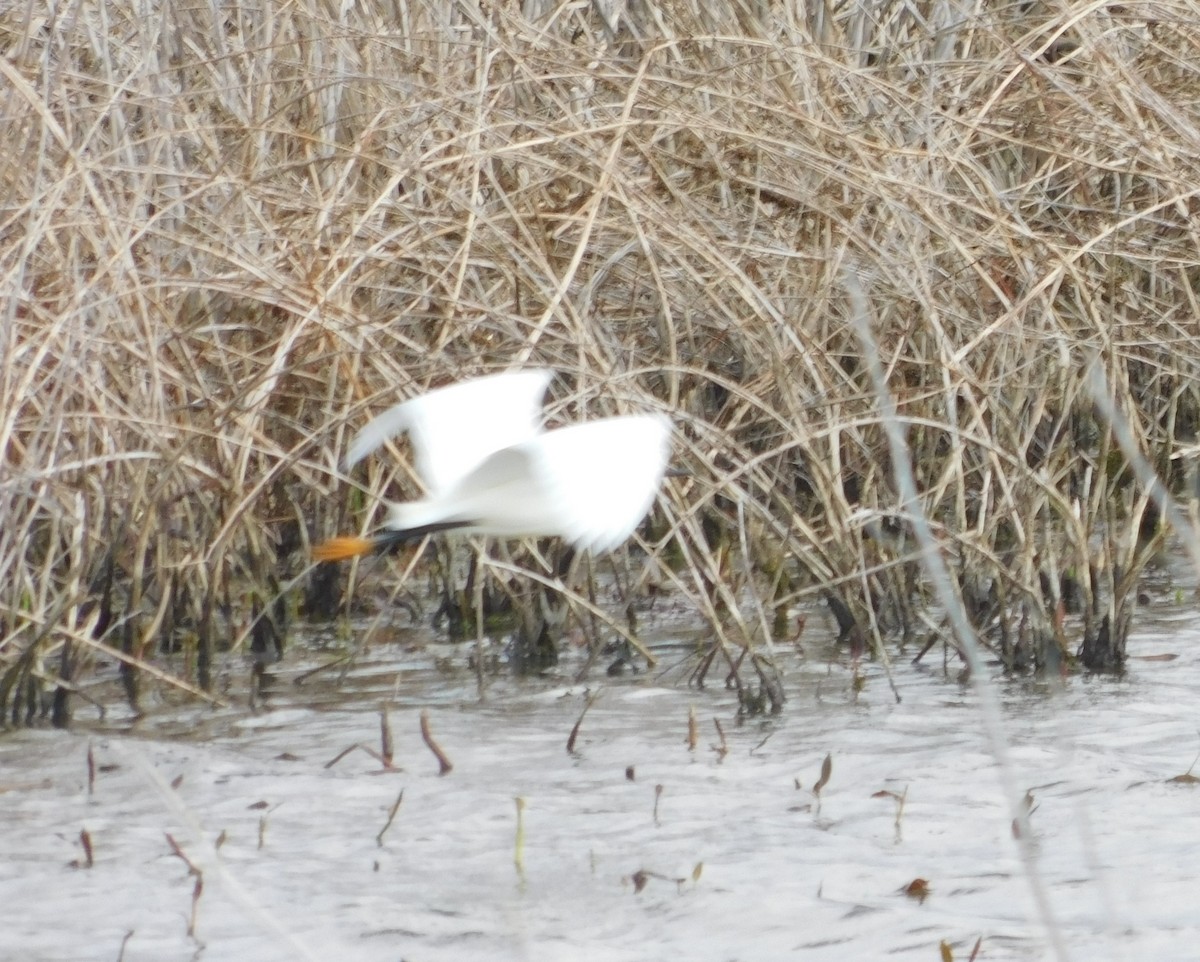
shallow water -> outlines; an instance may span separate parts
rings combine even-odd
[[[936,959],[943,939],[962,960],[982,938],[981,960],[1029,960],[1055,957],[1033,905],[974,693],[933,668],[896,663],[897,704],[880,667],[868,664],[860,692],[847,659],[815,650],[785,658],[789,702],[782,716],[736,723],[736,698],[718,686],[700,692],[651,675],[607,683],[582,723],[574,755],[565,744],[587,696],[584,686],[544,681],[495,681],[481,702],[463,650],[395,646],[372,649],[339,688],[331,672],[292,685],[307,666],[295,653],[279,668],[268,710],[160,710],[126,734],[97,727],[72,733],[21,731],[0,737],[0,903],[5,921],[0,943],[22,960],[415,960],[876,959]],[[1000,682],[1007,738],[1020,786],[1034,795],[1032,826],[1055,925],[1071,959],[1196,958],[1200,935],[1194,886],[1200,878],[1199,785],[1171,783],[1200,751],[1195,693],[1200,684],[1196,613],[1181,608],[1144,625],[1130,645],[1130,655],[1178,654],[1171,662],[1135,660],[1123,679],[1073,678],[1061,683]],[[399,771],[387,772],[364,750],[333,760],[350,745],[380,746],[380,708],[387,703]],[[421,708],[455,769],[443,778],[419,734]],[[194,937],[186,933],[196,881],[166,840],[168,832],[203,874]],[[525,799],[523,872],[514,864],[517,796]],[[811,789],[829,752],[833,771],[817,806]],[[91,834],[96,864],[81,869],[80,830]],[[929,881],[924,903],[901,892],[916,877]],[[696,750],[687,746],[688,715],[694,710],[701,729]],[[89,795],[86,758],[90,746],[100,770]],[[714,718],[724,727],[728,751],[720,756]],[[404,795],[391,826],[377,839],[400,792]],[[879,791],[907,794],[898,823],[896,802]],[[632,879],[651,872],[639,893]]]

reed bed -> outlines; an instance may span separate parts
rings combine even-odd
[[[0,105],[7,148],[0,157],[0,352],[0,708],[11,723],[49,713],[62,724],[96,660],[118,664],[131,703],[166,679],[192,697],[212,690],[218,651],[277,652],[296,618],[321,621],[373,603],[357,568],[309,568],[310,542],[375,524],[374,497],[415,495],[413,480],[387,457],[345,479],[336,464],[350,434],[377,410],[430,386],[523,363],[555,367],[551,421],[660,407],[677,420],[676,459],[691,475],[673,481],[614,579],[558,578],[533,555],[498,556],[479,568],[489,596],[522,598],[515,573],[526,568],[564,597],[589,631],[634,635],[638,599],[664,593],[712,627],[712,656],[731,667],[751,704],[779,706],[771,646],[814,601],[829,609],[850,644],[916,655],[947,636],[911,542],[911,506],[899,502],[885,428],[854,324],[851,291],[860,290],[921,495],[975,629],[1008,669],[1120,668],[1141,574],[1164,538],[1160,516],[1089,393],[1089,371],[1098,371],[1145,461],[1170,490],[1183,490],[1199,417],[1197,335],[1200,31],[1189,3],[961,4],[940,0],[831,6],[696,2],[523,4],[259,2],[47,5],[30,1],[0,11]],[[449,563],[440,564],[462,634],[482,631]]]

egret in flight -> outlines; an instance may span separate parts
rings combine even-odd
[[[650,510],[667,468],[671,423],[661,414],[646,414],[604,418],[544,431],[540,411],[553,371],[527,370],[487,376],[444,387],[398,404],[372,420],[352,441],[343,463],[347,470],[401,431],[411,439],[417,473],[426,490],[425,498],[391,505],[383,528],[369,537],[337,537],[313,548],[316,560],[333,561],[377,551],[433,532],[454,531],[505,538],[558,536],[580,550],[605,551],[621,545]]]

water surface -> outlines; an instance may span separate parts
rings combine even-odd
[[[29,962],[90,959],[161,960],[597,960],[937,959],[942,940],[963,960],[982,938],[981,960],[1055,958],[1033,904],[973,691],[935,668],[896,662],[897,703],[879,665],[863,665],[861,691],[847,656],[816,649],[783,655],[789,701],[783,715],[738,721],[734,694],[717,685],[698,691],[675,682],[687,670],[682,649],[663,650],[676,672],[605,681],[570,754],[565,745],[590,689],[560,679],[495,680],[481,701],[465,648],[394,645],[366,652],[340,687],[332,671],[292,684],[324,656],[293,654],[279,667],[267,708],[160,708],[125,733],[120,717],[98,725],[81,708],[76,732],[20,731],[0,737],[0,889],[5,945]],[[1200,785],[1174,783],[1199,752],[1197,618],[1189,608],[1142,624],[1130,654],[1176,654],[1174,661],[1134,660],[1124,678],[998,681],[1016,778],[1033,796],[1032,829],[1055,923],[1072,959],[1197,958]],[[380,709],[388,706],[397,772],[358,749],[330,765],[350,745],[380,747]],[[445,777],[420,737],[420,710],[455,768]],[[203,875],[194,935],[187,934],[196,880],[167,840],[168,833]],[[522,870],[515,863],[518,796],[525,800]],[[827,753],[833,769],[818,803],[811,791]],[[94,865],[82,868],[81,829],[93,840]],[[903,893],[918,877],[929,884],[924,902]],[[694,711],[701,739],[690,751],[687,720]],[[88,793],[88,748],[100,769]],[[727,752],[720,754],[714,718],[723,726]],[[379,837],[401,792],[404,796],[389,828]]]

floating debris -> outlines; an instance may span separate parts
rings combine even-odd
[[[376,837],[376,842],[379,847],[382,847],[384,834],[386,833],[399,810],[404,797],[404,790],[402,789],[390,809],[385,823]]]
[[[523,816],[526,803],[524,798],[519,796],[514,799],[516,810],[516,827],[514,849],[514,862],[519,876],[524,876],[524,846],[525,838]]]
[[[439,764],[439,776],[445,776],[453,770],[453,765],[434,739],[431,733],[428,712],[423,710],[420,716],[420,727],[422,738],[427,746],[437,759]]]
[[[919,877],[914,879],[901,889],[902,893],[909,898],[913,899],[923,904],[930,894],[930,887],[929,882],[925,879]]]

